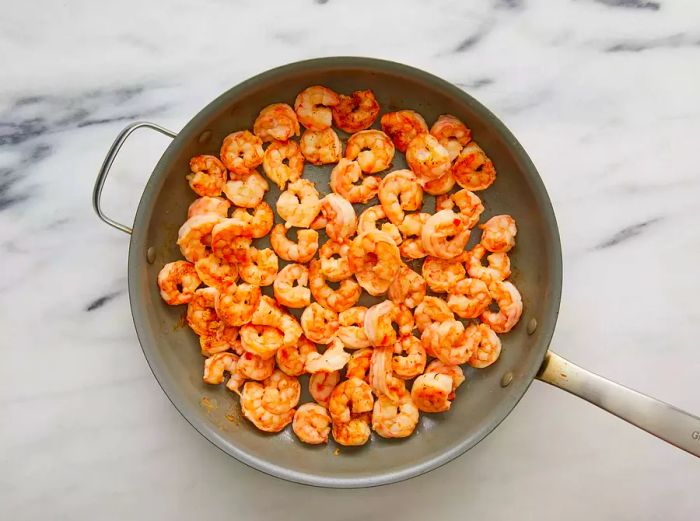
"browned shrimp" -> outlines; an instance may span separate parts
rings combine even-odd
[[[228,170],[235,175],[248,175],[253,173],[254,169],[262,163],[263,159],[263,155],[262,140],[247,130],[243,130],[230,134],[224,138],[220,152],[221,160]]]
[[[318,131],[331,127],[332,119],[332,108],[336,106],[340,101],[338,95],[332,90],[322,86],[311,86],[299,93],[295,99],[294,108],[300,123],[309,130]]]
[[[445,147],[449,153],[450,160],[454,161],[459,154],[463,147],[467,145],[471,139],[471,130],[461,121],[455,116],[448,114],[440,115],[430,130],[430,134],[437,138],[441,145]]]
[[[336,126],[347,133],[354,133],[367,128],[371,127],[379,113],[380,108],[372,90],[357,90],[349,96],[343,95],[339,95],[339,103],[332,108],[333,120]]]
[[[207,196],[212,197],[219,196],[228,176],[228,172],[222,163],[215,156],[207,155],[201,155],[192,158],[189,163],[191,172],[186,177],[193,191],[202,197]]]
[[[288,141],[291,137],[299,135],[300,129],[296,114],[290,105],[283,103],[275,103],[265,107],[261,110],[254,123],[253,132],[264,142],[277,140],[278,141]]]
[[[496,171],[491,161],[479,146],[473,141],[462,149],[457,159],[452,166],[451,172],[458,184],[463,188],[473,191],[485,190],[495,181],[496,175]]]
[[[169,305],[175,305],[186,304],[191,302],[196,289],[200,286],[201,282],[194,265],[185,261],[176,261],[167,264],[162,268],[158,275],[158,285],[160,289],[161,298]]]
[[[309,287],[315,300],[324,307],[336,312],[341,312],[350,308],[355,305],[361,296],[362,290],[360,286],[354,279],[353,275],[341,281],[337,290],[332,288],[327,284],[324,276],[321,272],[319,260],[315,259],[311,261],[309,271]]]
[[[412,139],[420,134],[428,132],[428,128],[426,123],[422,116],[416,112],[411,110],[403,110],[385,114],[381,117],[381,125],[384,132],[389,135],[397,149],[402,152],[406,152],[408,145]]]

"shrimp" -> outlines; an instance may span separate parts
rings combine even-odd
[[[275,365],[275,358],[264,359],[250,352],[246,352],[240,356],[237,367],[237,371],[242,376],[240,377],[258,381],[262,381],[269,377],[273,374]]]
[[[280,224],[274,226],[270,235],[270,244],[277,255],[284,260],[294,262],[305,263],[311,260],[318,249],[318,232],[310,229],[299,229],[297,232],[297,241],[296,243],[286,237],[287,229],[284,225]]]
[[[397,246],[401,244],[402,240],[402,236],[397,225],[391,222],[383,222],[380,228],[377,227],[377,222],[387,218],[383,205],[377,205],[368,208],[361,213],[359,218],[357,231],[360,233],[366,233],[373,230],[380,231],[389,235],[393,240]]]
[[[354,134],[348,139],[345,154],[345,158],[352,160],[357,160],[363,172],[370,174],[378,173],[390,167],[395,152],[395,148],[389,137],[384,132],[377,130],[364,130]]]
[[[380,108],[372,90],[363,90],[355,91],[349,96],[343,95],[339,95],[339,103],[332,108],[333,121],[338,128],[348,133],[354,133],[367,128],[371,127],[379,113]]]
[[[196,273],[203,283],[209,286],[216,287],[220,287],[236,282],[238,275],[238,270],[235,264],[229,263],[214,254],[213,254],[198,260],[195,264]]]
[[[285,189],[287,182],[294,181],[300,178],[303,171],[304,161],[304,157],[298,144],[294,141],[287,141],[285,142],[275,141],[265,150],[262,164],[265,173],[281,190]]]
[[[330,345],[324,353],[313,352],[308,354],[305,366],[305,370],[312,374],[320,372],[330,373],[342,369],[348,362],[350,358],[350,354],[344,351],[344,347],[341,341],[337,338],[333,338]]]
[[[222,163],[215,156],[207,155],[202,155],[191,158],[189,164],[191,172],[186,177],[192,190],[198,195],[203,197],[206,196],[212,197],[219,196],[226,181],[228,176],[228,172]]]
[[[330,178],[330,188],[336,193],[352,203],[356,203],[365,204],[377,195],[380,183],[379,179],[371,175],[363,176],[359,163],[342,157],[332,171]],[[355,184],[362,178],[362,182],[358,185]]]
[[[435,372],[427,372],[415,378],[411,391],[411,397],[417,408],[421,411],[430,413],[439,412],[443,412],[449,410],[451,404],[449,397],[452,391],[452,378],[446,374]]]
[[[461,262],[442,259],[431,257],[427,257],[424,262],[422,268],[422,275],[428,286],[434,293],[442,293],[449,292],[455,285],[466,277],[466,272],[464,267]]]
[[[411,141],[406,151],[406,160],[409,167],[415,174],[419,178],[425,182],[440,178],[449,172],[451,163],[448,151],[440,144],[436,138],[429,134],[420,134]]]
[[[423,117],[415,111],[409,110],[400,110],[400,111],[384,114],[381,119],[381,126],[384,132],[389,135],[398,150],[405,153],[410,142],[418,135],[428,132],[428,127]]]
[[[439,116],[437,120],[430,129],[430,134],[437,138],[441,145],[448,150],[450,161],[454,161],[456,159],[463,147],[469,143],[471,139],[471,131],[464,123],[454,116],[449,114],[444,114]]]
[[[188,326],[193,330],[195,334],[204,336],[215,335],[220,331],[223,326],[222,319],[215,309],[215,304],[219,291],[215,288],[205,288],[197,289],[194,293],[192,299],[188,304],[186,319]]]
[[[251,248],[252,238],[240,235],[246,231],[246,224],[237,219],[224,219],[212,229],[211,248],[213,253],[218,257],[231,264],[248,262]]]
[[[324,307],[337,312],[341,312],[354,306],[361,296],[362,289],[352,276],[341,281],[337,290],[332,289],[327,283],[320,269],[320,262],[316,259],[311,261],[309,272],[309,285],[311,293],[316,301]]]
[[[327,128],[319,131],[309,130],[305,130],[301,137],[300,144],[300,149],[305,159],[310,163],[316,165],[335,163],[342,157],[342,144],[336,132],[331,128]]]
[[[337,331],[337,336],[348,349],[357,349],[369,347],[371,345],[369,340],[366,335],[364,328],[364,320],[367,308],[363,306],[352,307],[339,313],[338,318],[340,326]]]
[[[263,200],[264,195],[269,189],[269,184],[258,172],[253,170],[249,173],[244,175],[240,178],[231,180],[224,185],[222,190],[226,196],[234,205],[244,208],[256,208]]]
[[[175,305],[186,304],[192,301],[194,295],[201,282],[194,265],[186,261],[175,261],[165,265],[158,274],[157,281],[160,291],[161,298],[169,305]]]
[[[421,208],[423,200],[423,191],[414,174],[409,170],[398,170],[390,173],[383,178],[380,184],[378,195],[379,200],[385,212],[388,219],[395,225],[400,225],[404,219],[405,215],[404,210],[409,211],[417,210]]]
[[[327,408],[329,402],[330,396],[333,390],[340,381],[340,372],[337,370],[330,372],[318,372],[311,375],[309,379],[309,391],[313,399],[319,404]]]
[[[305,308],[301,316],[301,326],[306,337],[312,341],[321,344],[328,344],[334,337],[339,327],[338,317],[336,312],[326,308],[316,302],[314,302]]]
[[[436,210],[452,210],[455,204],[459,209],[461,214],[467,217],[467,226],[472,229],[478,222],[481,215],[484,210],[484,207],[479,197],[469,190],[463,189],[451,195],[443,195],[436,198]]]
[[[279,370],[275,370],[271,376],[264,380],[263,384],[264,388],[264,392],[262,398],[262,406],[268,411],[274,414],[282,414],[294,408],[298,403],[301,391],[301,386],[298,379],[294,376],[290,376]]]
[[[394,376],[392,372],[392,363],[393,346],[387,346],[385,347],[378,347],[373,350],[370,362],[370,368],[368,378],[372,389],[377,396],[384,395],[393,401],[398,402],[400,398],[406,389],[404,380]]]
[[[397,308],[395,304],[388,299],[378,304],[367,309],[365,314],[364,325],[365,333],[372,346],[392,346],[397,340],[397,335],[395,330],[393,329],[392,324]]]
[[[466,261],[467,271],[470,277],[477,278],[487,283],[504,280],[510,276],[511,272],[509,256],[505,253],[491,253],[487,258],[489,266],[487,267],[482,265],[482,260],[487,251],[482,244],[477,244],[471,251],[467,252]]]
[[[392,238],[383,232],[375,231],[370,231],[358,235],[351,243],[348,258],[351,268],[355,274],[359,285],[370,294],[375,296],[386,292],[402,265],[398,248]]]
[[[320,272],[326,280],[337,282],[348,278],[352,276],[352,272],[350,268],[348,259],[349,241],[338,242],[330,240],[324,243],[319,250],[320,268]]]
[[[479,317],[483,312],[487,310],[492,300],[491,296],[486,283],[481,280],[474,278],[465,278],[453,286],[449,291],[449,295],[447,303],[449,308],[460,317],[468,319]]]
[[[253,173],[255,168],[261,164],[263,159],[263,155],[262,140],[247,130],[243,130],[230,134],[224,138],[220,152],[221,161],[232,174],[240,176],[245,176]]]
[[[431,372],[442,374],[452,377],[452,388],[448,398],[450,400],[454,400],[456,390],[465,380],[463,371],[459,365],[454,365],[444,364],[441,360],[435,359],[429,363],[425,369],[426,373]]]
[[[463,188],[473,191],[485,190],[495,181],[496,175],[496,171],[492,162],[485,154],[478,144],[473,141],[465,146],[452,166],[451,172],[458,184]]]
[[[420,339],[410,334],[401,337],[394,346],[394,355],[392,361],[392,368],[393,372],[398,378],[410,379],[422,374],[425,368],[427,359],[427,355]]]
[[[216,312],[226,324],[233,326],[242,326],[250,321],[254,312],[259,304],[261,297],[260,287],[246,283],[239,284],[230,284],[216,293],[215,306]]]
[[[351,378],[342,382],[334,388],[330,396],[328,407],[329,413],[334,423],[347,423],[352,419],[352,415],[371,411],[374,404],[371,386],[366,382],[358,378]]]
[[[426,296],[418,305],[415,309],[414,316],[417,329],[422,333],[429,324],[436,322],[441,322],[454,319],[454,315],[445,302],[439,298],[431,296]]]
[[[275,299],[282,305],[293,308],[303,308],[309,305],[311,301],[311,293],[308,287],[309,276],[307,267],[300,264],[289,264],[280,271],[273,283],[273,288]]]
[[[210,213],[218,215],[224,218],[228,217],[228,211],[231,205],[229,201],[220,197],[212,197],[204,196],[196,199],[188,208],[188,219],[197,215],[209,214]]]
[[[203,378],[204,382],[211,384],[221,384],[224,379],[224,372],[228,372],[232,375],[236,372],[236,368],[238,360],[238,356],[229,352],[223,352],[212,355],[205,360]]]
[[[328,438],[331,428],[331,419],[325,407],[314,403],[305,403],[298,408],[295,413],[292,425],[293,431],[302,442],[314,445],[322,444],[328,442]]]
[[[498,215],[490,218],[485,224],[479,226],[482,231],[481,244],[489,251],[495,253],[508,253],[515,245],[515,237],[517,233],[517,229],[515,221],[510,215]]]
[[[283,372],[291,376],[299,376],[305,373],[305,365],[308,354],[316,351],[316,346],[302,335],[296,345],[280,347],[277,351],[275,357],[277,365]]]
[[[242,208],[236,208],[232,214],[232,218],[241,225],[241,235],[256,238],[261,238],[267,235],[273,227],[274,219],[274,214],[271,207],[264,201],[257,205],[252,214],[248,213],[250,209]]]
[[[369,348],[364,348],[353,352],[349,361],[348,362],[346,370],[346,378],[351,378],[353,377],[368,381],[368,375],[370,367],[373,349]]]
[[[285,226],[289,228],[293,226],[303,228],[308,228],[312,222],[320,212],[321,204],[318,193],[313,183],[306,179],[300,179],[289,184],[286,191],[282,192],[277,200],[276,207],[278,213],[286,222]]]
[[[436,179],[428,180],[420,178],[418,180],[426,193],[437,196],[448,193],[454,186],[457,183],[450,171]]]
[[[238,338],[239,327],[224,325],[215,331],[211,331],[199,336],[200,348],[201,353],[205,358],[217,353],[231,350],[235,351],[239,355],[243,353],[243,349]]]
[[[479,333],[479,341],[468,361],[469,365],[476,368],[484,368],[494,363],[499,357],[501,350],[501,342],[498,336],[494,330],[486,324],[481,323],[478,327]]]
[[[421,232],[421,238],[423,247],[428,254],[443,259],[453,259],[463,253],[470,236],[470,230],[467,226],[467,218],[460,214],[456,214],[450,210],[441,210],[430,217],[423,226]]]
[[[404,219],[398,228],[404,239],[400,246],[400,251],[401,255],[410,259],[419,259],[428,255],[423,246],[421,235],[423,227],[432,214],[425,213],[414,213],[406,215]]]
[[[202,215],[197,215],[187,220],[179,229],[177,243],[185,259],[193,263],[209,254],[212,237],[212,231],[217,224],[222,221],[222,217],[215,214],[206,214]]]
[[[419,410],[413,402],[409,392],[405,391],[398,402],[394,402],[385,396],[379,396],[374,405],[372,417],[372,429],[384,438],[402,438],[410,436],[417,426],[419,419]]]
[[[332,193],[325,196],[321,201],[321,210],[327,221],[325,230],[329,238],[334,241],[341,242],[354,234],[357,228],[357,218],[353,206],[345,199],[336,193]]]
[[[239,265],[239,274],[242,280],[250,284],[258,286],[267,286],[273,283],[278,272],[278,258],[270,247],[261,250],[255,249],[251,250],[250,261]]]
[[[347,446],[357,446],[365,444],[369,440],[371,433],[370,426],[370,416],[368,412],[354,416],[348,423],[342,423],[332,422],[332,435],[337,444]]]
[[[263,406],[263,398],[265,394],[265,387],[261,384],[257,382],[247,382],[244,386],[241,395],[241,408],[245,417],[255,425],[259,429],[266,432],[279,432],[292,422],[295,412],[293,408],[281,414],[276,414],[269,411]]]
[[[433,354],[445,364],[456,365],[466,364],[473,352],[479,339],[479,334],[476,326],[472,324],[465,329],[463,324],[456,320],[447,320],[440,323],[433,323],[426,327],[421,336],[421,340],[426,350]]]
[[[424,299],[426,292],[426,282],[423,277],[404,264],[401,267],[396,277],[389,287],[388,294],[390,300],[396,304],[402,303],[409,308],[414,308]]]
[[[243,349],[264,359],[269,359],[274,357],[277,351],[283,344],[283,333],[275,327],[269,326],[256,325],[249,323],[242,326],[239,332]]]
[[[340,101],[339,96],[332,90],[322,86],[312,86],[305,89],[298,94],[294,103],[294,109],[297,115],[299,121],[305,128],[316,131],[324,130],[330,127],[332,123],[332,108],[336,106]]]
[[[266,295],[263,295],[250,320],[254,324],[272,326],[283,332],[284,336],[283,341],[283,345],[288,346],[294,345],[302,335],[303,331],[301,326],[296,318],[278,306],[274,299]]]
[[[275,103],[267,106],[262,109],[256,119],[253,126],[253,133],[260,138],[263,142],[272,141],[279,141],[283,142],[288,140],[294,136],[298,136],[300,132],[300,128],[296,113],[292,107],[284,103]]]
[[[522,314],[523,308],[522,299],[520,294],[516,287],[510,282],[506,281],[495,281],[490,284],[489,291],[498,305],[500,311],[496,312],[486,310],[481,315],[481,320],[492,328],[496,333],[507,333],[517,324]]]

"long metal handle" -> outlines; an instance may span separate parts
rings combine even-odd
[[[541,380],[575,395],[664,440],[700,458],[700,418],[668,404],[618,384],[586,370],[550,351],[546,355],[537,377]]]
[[[108,174],[116,157],[127,138],[136,130],[140,128],[149,128],[174,139],[177,134],[156,124],[148,122],[136,122],[129,125],[120,132],[109,150],[99,171],[95,184],[93,192],[93,207],[99,218],[109,225],[119,230],[128,234],[132,234],[132,228],[118,222],[105,215],[100,204],[102,191]]]

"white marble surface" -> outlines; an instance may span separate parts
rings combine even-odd
[[[309,57],[333,55],[370,55],[404,62],[429,70],[465,88],[499,115],[531,154],[550,192],[559,219],[565,263],[564,295],[553,348],[579,364],[699,414],[700,232],[697,223],[700,177],[697,152],[700,127],[700,4],[692,0],[624,0],[444,2],[439,5],[416,0],[394,5],[376,1],[219,2],[195,1],[49,2],[6,3],[0,22],[0,248],[1,347],[0,396],[0,519],[162,518],[305,519],[426,519],[696,519],[700,510],[700,461],[573,397],[537,382],[502,426],[468,454],[429,475],[378,489],[347,491],[312,489],[264,476],[221,454],[180,417],[154,381],[135,338],[126,293],[127,237],[99,223],[90,207],[90,192],[99,163],[119,128],[134,119],[149,119],[176,130],[222,90],[269,67]],[[166,141],[146,136],[130,142],[107,185],[105,203],[114,215],[129,223],[148,172]]]

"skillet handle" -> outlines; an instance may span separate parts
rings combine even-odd
[[[150,128],[173,139],[177,134],[158,125],[148,122],[136,122],[129,125],[122,130],[117,137],[110,148],[98,173],[93,192],[93,207],[99,218],[109,225],[119,230],[128,234],[132,234],[132,228],[118,222],[105,215],[100,204],[102,191],[108,174],[116,157],[127,138],[136,130],[140,128]]]
[[[665,441],[700,458],[700,418],[661,401],[628,388],[581,368],[549,350],[537,375],[538,379],[578,396]]]

